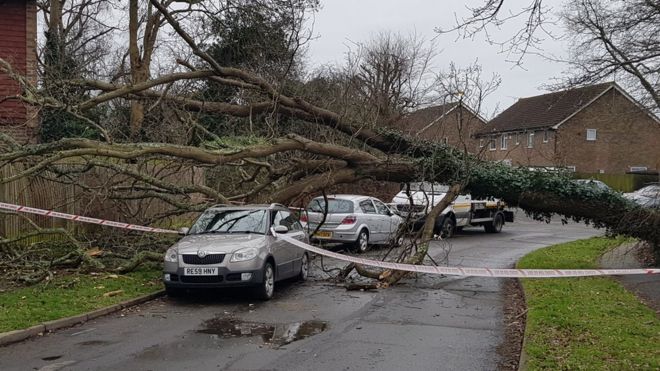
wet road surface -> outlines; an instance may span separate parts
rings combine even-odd
[[[268,302],[258,302],[241,293],[214,292],[176,300],[163,298],[68,329],[5,347],[0,348],[0,370],[267,370],[419,370],[496,370],[499,359],[496,349],[503,339],[501,280],[489,278],[461,278],[425,275],[410,279],[397,286],[373,292],[349,291],[318,279],[303,283],[287,282],[278,285],[275,298]],[[593,236],[601,232],[579,224],[539,223],[520,217],[516,223],[506,225],[501,234],[485,234],[482,229],[469,229],[450,240],[450,246],[435,241],[430,252],[438,261],[446,256],[447,248],[449,265],[467,266],[508,267],[528,252],[547,245]]]

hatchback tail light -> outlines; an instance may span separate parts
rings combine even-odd
[[[308,217],[307,213],[302,213],[299,218],[300,222],[308,222]]]
[[[348,225],[356,223],[357,219],[357,217],[353,215],[348,215],[350,216],[346,216],[341,222],[341,224],[346,225]]]

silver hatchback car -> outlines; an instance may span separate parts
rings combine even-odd
[[[166,251],[163,280],[168,295],[174,296],[180,295],[188,288],[252,287],[260,299],[269,300],[273,295],[275,282],[284,279],[297,277],[303,280],[307,278],[309,266],[309,256],[303,249],[276,237],[273,233],[281,233],[298,240],[307,241],[307,237],[299,221],[289,209],[280,204],[264,205],[233,206],[219,205],[207,209],[196,221],[190,229],[182,229],[183,238]]]
[[[396,215],[388,206],[378,199],[373,197],[357,195],[332,195],[327,197],[327,206],[323,197],[318,197],[311,200],[306,209],[301,215],[300,220],[307,233],[314,234],[310,237],[316,241],[322,241],[336,243],[346,243],[352,245],[357,252],[365,252],[370,244],[388,244],[394,242],[399,227],[403,220],[400,216]],[[322,219],[325,213],[325,220]]]

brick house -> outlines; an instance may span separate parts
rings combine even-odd
[[[483,129],[486,125],[486,121],[469,107],[461,103],[448,103],[441,105],[433,106],[417,110],[406,115],[392,124],[392,127],[400,131],[409,136],[450,145],[459,148],[465,148],[471,151],[476,146],[477,142],[474,137],[475,133]]]
[[[517,166],[565,168],[582,173],[607,173],[622,174],[627,172],[656,171],[660,168],[660,120],[642,107],[615,83],[610,82],[521,99],[490,121],[487,126],[476,134],[478,146],[484,153],[484,158]]]
[[[0,58],[9,63],[16,74],[26,77],[30,83],[36,84],[37,76],[36,67],[37,13],[36,0],[0,0]],[[21,94],[22,88],[16,81],[7,74],[0,72],[0,132],[8,134],[21,143],[35,142],[38,134],[38,122],[37,111],[33,108],[12,97]]]

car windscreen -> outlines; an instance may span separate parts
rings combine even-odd
[[[423,192],[427,193],[440,194],[448,192],[449,186],[435,183],[419,182],[414,183],[410,183],[410,192]],[[405,187],[403,190],[405,191]]]
[[[216,210],[204,212],[197,220],[192,227],[189,233],[192,234],[217,233],[250,233],[265,234],[267,230],[267,210]]]
[[[341,199],[328,199],[327,213],[331,214],[354,213],[354,206],[352,201]],[[311,212],[325,213],[326,207],[325,200],[322,198],[313,199],[308,205],[307,210]]]

